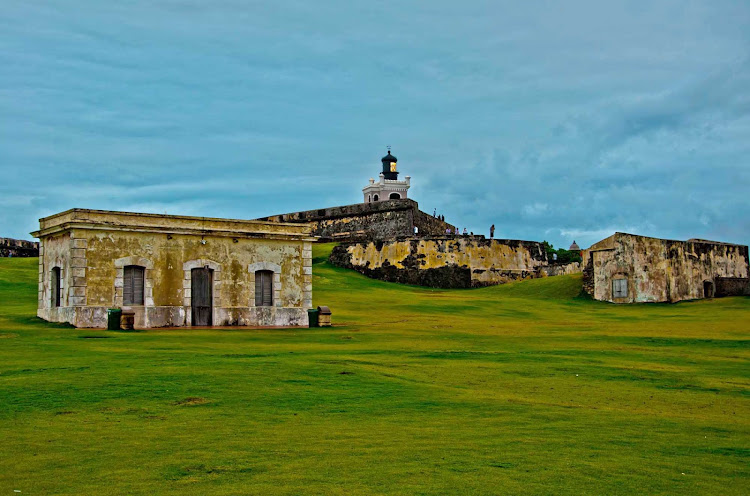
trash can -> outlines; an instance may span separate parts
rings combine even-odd
[[[308,309],[308,313],[309,325],[310,328],[315,327],[319,327],[318,314],[318,310],[316,309]]]
[[[107,311],[107,330],[120,330],[120,324],[121,320],[122,310],[118,308],[108,308]]]
[[[318,309],[318,327],[326,327],[331,326],[331,310],[326,306],[318,306],[317,311]]]

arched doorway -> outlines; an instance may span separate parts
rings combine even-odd
[[[713,298],[715,293],[714,284],[712,281],[704,281],[703,285],[704,287],[704,298]]]
[[[396,193],[391,193],[389,197],[390,201],[391,200],[401,199],[400,194]]]
[[[376,193],[373,197],[373,201],[377,202],[379,199],[379,197]]]

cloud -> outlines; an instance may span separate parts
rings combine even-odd
[[[619,230],[670,238],[703,237],[743,243],[750,242],[750,162],[750,6],[745,2],[569,2],[540,6],[515,2],[348,2],[331,11],[305,1],[248,4],[220,0],[213,2],[152,3],[143,1],[59,6],[16,1],[6,2],[0,25],[0,174],[0,235],[26,237],[41,216],[76,206],[246,218],[361,201],[361,189],[378,170],[385,145],[392,145],[403,173],[413,176],[411,194],[425,211],[438,210],[450,221],[479,233],[494,223],[501,237],[552,241],[557,246],[568,246],[574,237],[582,247]]]

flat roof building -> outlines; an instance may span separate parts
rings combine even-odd
[[[594,299],[618,303],[653,302],[675,302],[684,300],[746,294],[749,281],[748,246],[694,239],[683,241],[660,239],[618,232],[583,251],[583,287]]]
[[[238,325],[257,326],[290,326],[307,324],[307,309],[312,307],[312,261],[310,226],[300,224],[79,209],[73,209],[40,219],[40,229],[31,234],[40,239],[38,305],[38,317],[54,322],[66,322],[79,327],[106,327],[107,309],[111,307],[129,307],[135,314],[135,327]]]

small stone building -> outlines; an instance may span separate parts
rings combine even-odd
[[[616,233],[583,251],[583,282],[584,290],[598,300],[620,303],[651,302],[675,302],[683,300],[747,294],[749,280],[748,246],[694,239],[683,241],[661,239],[622,233]]]
[[[312,264],[310,226],[297,224],[119,212],[79,209],[72,209],[40,220],[40,230],[31,234],[40,239],[38,317],[54,322],[66,322],[79,327],[106,327],[107,309],[113,307],[128,307],[135,311],[135,327],[237,325],[260,326],[307,325],[307,309],[312,308]]]

